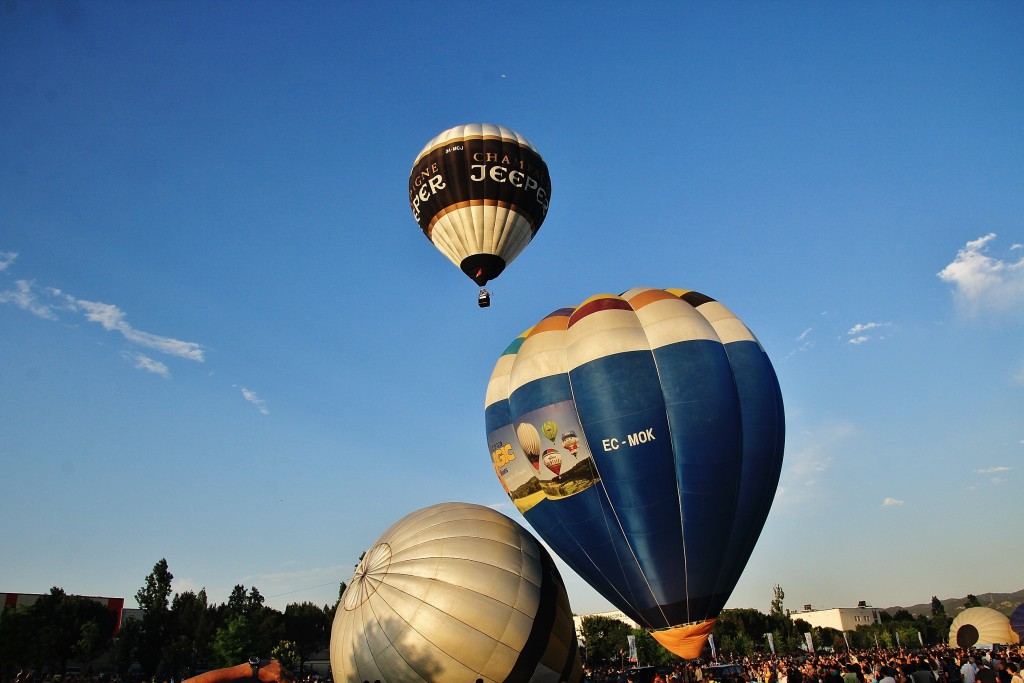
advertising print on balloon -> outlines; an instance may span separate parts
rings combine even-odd
[[[558,309],[519,336],[498,359],[487,388],[485,416],[493,467],[512,501],[537,532],[561,558],[602,595],[645,628],[666,648],[684,657],[696,657],[741,574],[769,512],[781,470],[784,440],[784,418],[781,394],[772,365],[756,337],[732,312],[710,297],[693,291],[637,288],[618,296],[598,294],[576,307]],[[560,460],[557,473],[547,464],[548,448],[542,449],[539,432],[546,437],[562,434],[551,449]]]

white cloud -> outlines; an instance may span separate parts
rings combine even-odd
[[[265,405],[265,400],[259,398],[256,392],[250,390],[245,387],[239,387],[244,398],[249,402],[256,406],[260,413],[264,415],[269,414],[269,410]]]
[[[1011,471],[1012,469],[1011,467],[1003,466],[995,466],[997,467],[992,467],[975,470],[977,474],[990,474]]]
[[[883,507],[889,507],[900,506],[904,505],[905,501],[903,500],[890,497],[886,497],[882,503]]]
[[[800,346],[788,353],[787,358],[790,357],[799,352],[804,352],[814,347],[814,340],[809,338],[813,329],[814,328],[808,328],[795,338],[795,341],[800,342]]]
[[[990,479],[990,481],[993,485],[1000,485],[1007,482],[1007,479],[1003,478],[994,477]]]
[[[172,583],[173,589],[175,593],[182,594],[188,592],[197,593],[204,588],[191,578],[174,576]]]
[[[862,344],[874,338],[873,335],[863,333],[882,328],[887,327],[890,323],[870,322],[867,323],[858,323],[852,326],[846,333],[847,336],[853,336],[853,338],[848,340],[848,344],[855,345]],[[884,337],[879,337],[879,339],[884,339]]]
[[[12,265],[18,256],[18,252],[0,252],[0,272],[6,271],[9,266]]]
[[[83,311],[87,320],[98,323],[106,330],[119,332],[128,341],[165,354],[199,362],[204,362],[204,351],[199,343],[183,341],[138,330],[126,322],[124,313],[116,305],[79,299],[74,301],[75,305]]]
[[[969,316],[983,312],[1011,312],[1024,310],[1024,256],[1015,262],[996,259],[984,253],[996,236],[994,232],[967,243],[966,246],[958,251],[956,258],[937,274],[939,278],[952,284],[955,301],[960,309]],[[1011,250],[1019,246],[1015,244]]]
[[[200,344],[158,335],[136,329],[126,321],[125,313],[115,305],[78,299],[55,288],[37,288],[33,281],[17,280],[13,290],[0,291],[0,303],[10,303],[43,319],[58,320],[57,311],[67,311],[81,314],[89,321],[99,323],[105,330],[119,332],[128,342],[165,354],[198,362],[204,362],[204,351]]]
[[[855,324],[847,333],[847,335],[852,335],[861,333],[873,329],[878,328],[883,326],[883,323],[873,322],[862,324]]]
[[[132,361],[136,369],[144,370],[164,377],[169,377],[170,373],[167,365],[159,361],[157,361],[143,354],[134,352],[125,352],[125,357]]]
[[[57,316],[52,305],[41,301],[36,294],[34,281],[17,280],[13,290],[0,291],[0,303],[10,303],[41,318],[49,320],[57,320]]]
[[[799,444],[794,443],[794,448],[787,452],[780,481],[780,490],[776,494],[776,499],[791,504],[804,503],[820,496],[823,489],[829,486],[828,470],[833,466],[833,454],[841,452],[845,443],[857,433],[855,427],[847,421],[835,420],[822,425],[813,432],[806,432],[800,435]]]

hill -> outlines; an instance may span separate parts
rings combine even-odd
[[[1009,616],[1018,605],[1024,603],[1024,589],[1009,593],[980,593],[976,595],[981,606],[989,607]],[[907,606],[895,606],[882,608],[891,615],[900,610],[905,610],[914,615],[931,615],[931,602]],[[962,611],[967,601],[967,596],[963,597],[940,599],[948,616],[954,617]]]

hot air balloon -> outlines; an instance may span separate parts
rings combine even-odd
[[[1024,602],[1016,607],[1009,617],[1009,620],[1011,628],[1018,636],[1024,642]]]
[[[489,305],[489,294],[483,285],[499,275],[521,252],[537,233],[547,214],[551,192],[551,184],[547,166],[533,145],[515,131],[494,124],[469,124],[448,129],[430,141],[416,157],[409,179],[409,199],[413,215],[430,242],[481,288],[477,303],[482,307]]]
[[[559,475],[562,462],[561,456],[556,449],[546,449],[542,459],[545,466],[557,476]]]
[[[542,430],[543,435],[553,443],[555,438],[558,433],[558,427],[556,423],[550,420],[543,423]]]
[[[513,502],[535,530],[560,557],[603,596],[646,629],[665,647],[683,657],[697,657],[747,562],[771,507],[783,459],[784,415],[780,389],[771,362],[755,337],[736,316],[714,299],[693,291],[637,288],[618,295],[597,295],[572,308],[557,309],[513,341],[496,363],[486,393],[486,427],[496,471]],[[557,483],[539,480],[517,439],[517,425],[552,420],[575,438],[575,460],[563,460]],[[504,454],[499,466],[495,448]]]
[[[949,643],[951,647],[970,648],[980,644],[988,645],[1001,644],[1015,644],[1020,642],[1020,637],[1011,629],[1009,617],[991,608],[983,607],[972,607],[962,611],[952,621],[949,632]]]
[[[334,681],[353,683],[371,680],[410,683],[464,683],[478,679],[489,682],[579,683],[582,672],[572,614],[563,583],[550,555],[521,525],[490,508],[465,503],[444,503],[413,512],[392,525],[364,555],[341,598],[331,632],[330,657]]]
[[[517,438],[522,452],[533,466],[535,470],[539,469],[541,443],[539,434],[536,428],[530,422],[523,422],[518,425],[516,429]]]

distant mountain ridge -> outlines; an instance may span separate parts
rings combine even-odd
[[[975,594],[981,606],[989,607],[1009,616],[1020,604],[1024,603],[1024,589],[1009,593],[983,593]],[[931,601],[926,603],[909,606],[895,606],[882,608],[891,615],[900,610],[905,610],[914,615],[931,615]],[[957,598],[940,599],[948,616],[954,617],[964,609],[967,601],[967,596]]]

